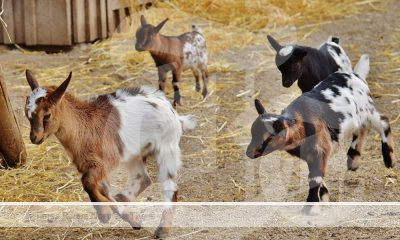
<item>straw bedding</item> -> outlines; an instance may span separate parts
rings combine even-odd
[[[202,1],[173,0],[160,2],[155,6],[143,12],[148,22],[155,24],[169,16],[169,20],[162,32],[172,36],[190,30],[191,23],[196,23],[203,29],[207,42],[209,54],[209,69],[211,76],[210,96],[204,102],[199,94],[194,91],[194,80],[190,71],[185,73],[181,85],[184,105],[177,110],[183,113],[192,112],[197,116],[198,128],[184,136],[182,146],[185,162],[180,179],[184,186],[182,196],[182,201],[204,201],[217,200],[220,196],[213,192],[218,184],[211,182],[206,186],[196,186],[205,189],[196,191],[191,195],[191,175],[184,171],[191,169],[207,173],[217,168],[223,168],[232,163],[237,163],[244,159],[243,147],[248,138],[250,122],[235,122],[236,116],[243,114],[243,109],[251,107],[251,99],[260,95],[265,90],[255,89],[247,90],[246,81],[241,81],[247,78],[261,80],[265,70],[274,68],[273,52],[267,45],[266,34],[274,34],[284,41],[288,42],[297,40],[301,42],[313,33],[321,30],[323,26],[347,15],[359,15],[369,11],[384,11],[384,4],[380,1],[281,1],[277,0],[265,1],[208,0]],[[135,52],[134,47],[134,33],[138,26],[138,19],[142,12],[138,12],[120,26],[120,32],[115,34],[111,39],[96,42],[83,50],[75,49],[70,53],[60,53],[51,55],[59,61],[41,65],[40,59],[45,56],[43,52],[24,52],[19,54],[36,60],[27,65],[17,61],[3,64],[3,68],[7,75],[15,74],[17,80],[8,80],[19,116],[29,157],[26,165],[18,169],[10,170],[0,170],[0,201],[88,201],[68,156],[56,139],[52,138],[40,146],[32,145],[29,141],[29,126],[22,112],[24,97],[30,92],[22,74],[27,67],[35,71],[40,83],[44,85],[57,85],[67,76],[69,71],[73,70],[73,80],[69,88],[70,92],[82,98],[86,98],[96,94],[111,92],[119,88],[142,84],[157,86],[156,70],[149,54]],[[400,59],[399,49],[400,29],[396,29],[395,39],[396,43],[387,47],[382,54],[387,60],[380,62],[373,62],[373,66],[379,66],[382,71],[375,73],[370,85],[376,97],[391,96],[393,104],[399,104],[400,92],[393,89],[398,86]],[[233,190],[233,195],[223,196],[223,200],[244,200],[242,195],[247,189],[236,179],[232,171],[226,184]],[[137,201],[161,200],[161,197],[151,191]],[[300,93],[293,89],[286,96],[283,102],[289,102]],[[395,135],[399,133],[399,116],[393,119]],[[244,59],[244,53],[249,54],[251,59],[258,59],[256,63]],[[154,180],[156,169],[152,163],[149,167]],[[168,81],[168,97],[171,98],[172,90]],[[274,108],[274,103],[268,102],[269,108]],[[119,188],[122,182],[121,178],[115,187]],[[197,194],[201,192],[210,194]]]

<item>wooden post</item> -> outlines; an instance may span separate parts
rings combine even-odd
[[[2,157],[4,158],[5,165],[9,167],[16,167],[21,165],[25,163],[26,159],[26,152],[24,144],[16,118],[12,109],[5,82],[4,77],[2,72],[0,72],[0,111],[1,115],[0,124],[0,158]],[[0,159],[0,163],[2,162]]]

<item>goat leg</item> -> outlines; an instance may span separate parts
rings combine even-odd
[[[200,79],[199,70],[194,68],[192,69],[195,79],[195,89],[198,93],[201,89],[200,82]]]
[[[82,183],[85,190],[89,195],[90,199],[94,202],[117,202],[102,193],[108,193],[104,188],[104,184],[102,184],[102,181],[105,176],[103,170],[99,168],[92,168],[82,176]],[[141,224],[139,219],[132,213],[128,212],[125,206],[113,205],[98,205],[94,206],[97,211],[98,216],[100,221],[104,222],[104,223],[108,222],[111,217],[111,211],[118,214],[122,219],[130,224],[133,229],[140,229]]]
[[[350,170],[354,171],[358,169],[360,165],[361,161],[361,156],[360,156],[363,144],[364,144],[367,131],[367,129],[365,128],[361,128],[357,133],[353,133],[353,139],[350,148],[349,148],[347,153],[348,157],[347,162],[348,170]]]
[[[207,98],[206,97],[208,93],[207,84],[208,86],[208,70],[206,69],[204,70],[202,70],[202,75],[203,85],[203,89],[202,94],[203,98]]]
[[[176,70],[176,68],[173,72],[173,81],[172,81],[174,92],[174,100],[173,104],[175,108],[178,105],[176,104],[181,105],[181,99],[180,90],[178,84],[178,83],[180,79],[181,70]]]

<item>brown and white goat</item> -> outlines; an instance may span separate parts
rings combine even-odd
[[[183,130],[195,128],[195,122],[193,116],[179,116],[161,91],[146,87],[127,89],[122,89],[110,94],[101,95],[90,101],[82,101],[65,92],[71,79],[71,73],[65,81],[58,87],[41,87],[31,72],[27,69],[26,76],[32,91],[26,102],[25,112],[31,126],[30,138],[32,143],[40,144],[50,136],[54,134],[65,148],[71,155],[78,172],[82,174],[81,180],[84,188],[92,202],[126,202],[131,201],[147,188],[151,182],[147,172],[146,161],[154,158],[159,166],[159,179],[162,184],[163,192],[166,202],[177,201],[177,186],[175,182],[177,172],[181,165],[181,153],[179,145]],[[109,177],[112,170],[116,168],[120,161],[129,162],[129,171],[132,177],[130,188],[112,197],[109,190],[110,186]],[[116,213],[134,228],[140,228],[140,221],[123,205],[95,205],[98,216],[102,222],[107,222],[110,218],[112,212]],[[166,237],[175,211],[175,206],[168,205],[164,210],[160,225],[155,233],[156,237]]]
[[[172,70],[173,79],[172,81],[174,92],[174,106],[180,103],[181,97],[178,84],[181,79],[181,72],[187,69],[191,69],[195,77],[195,87],[196,91],[200,92],[200,86],[199,77],[201,72],[203,83],[203,89],[202,94],[205,99],[208,93],[207,87],[208,81],[208,74],[207,65],[208,59],[206,41],[200,28],[192,24],[192,32],[187,32],[178,36],[165,36],[160,33],[161,29],[168,20],[168,18],[164,20],[156,26],[148,24],[143,14],[141,17],[141,24],[136,33],[136,42],[135,47],[137,51],[149,51],[158,69],[159,85],[159,89],[164,92],[167,73]]]
[[[259,115],[252,125],[252,138],[247,150],[247,156],[251,158],[257,158],[277,150],[283,150],[306,161],[309,169],[309,194],[306,202],[329,201],[328,190],[323,180],[326,173],[327,162],[333,156],[334,150],[340,139],[349,134],[353,133],[353,140],[348,152],[348,169],[354,171],[360,166],[360,154],[368,129],[374,129],[381,135],[382,143],[382,153],[385,166],[389,168],[393,166],[395,160],[393,151],[394,146],[388,118],[380,114],[375,107],[367,84],[365,80],[369,70],[369,60],[368,55],[363,55],[355,68],[354,73],[336,72],[330,75],[310,91],[303,94],[292,102],[280,115],[270,114],[266,112],[260,101],[255,100],[255,106]],[[317,213],[318,207],[305,206],[304,211],[308,214]]]

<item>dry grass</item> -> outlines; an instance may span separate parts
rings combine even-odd
[[[191,181],[202,181],[191,177],[189,169],[193,167],[197,171],[206,173],[217,168],[222,169],[243,159],[243,148],[241,144],[248,135],[248,126],[236,121],[235,115],[243,114],[243,109],[249,107],[249,99],[260,95],[260,90],[249,91],[243,79],[255,77],[269,67],[274,65],[273,58],[263,58],[272,54],[266,42],[266,34],[275,34],[284,39],[305,39],[313,33],[320,31],[324,25],[342,17],[372,11],[381,11],[384,4],[380,1],[369,0],[360,2],[355,0],[344,1],[309,1],[213,0],[197,1],[173,0],[169,2],[160,2],[157,8],[151,8],[145,12],[147,20],[152,23],[157,23],[168,16],[170,20],[163,32],[172,35],[188,31],[191,23],[198,23],[203,29],[207,40],[210,57],[209,67],[211,75],[215,76],[211,84],[211,95],[207,101],[202,101],[201,96],[193,91],[193,81],[191,73],[185,73],[181,87],[185,105],[178,112],[192,112],[197,116],[198,128],[183,138],[183,151],[186,168],[181,173],[185,186],[181,192],[181,201],[208,201],[212,199],[228,201],[243,200],[245,194],[254,191],[237,179],[240,172],[234,172],[227,176],[228,181],[215,186],[218,182],[211,178],[206,180],[210,184],[199,186],[203,189],[198,193]],[[139,53],[134,50],[134,33],[137,26],[140,13],[133,17],[132,26],[126,23],[121,26],[121,32],[114,34],[113,38],[95,43],[79,53],[81,57],[62,60],[50,66],[41,67],[34,63],[27,65],[22,63],[4,64],[6,75],[16,75],[15,83],[10,86],[13,103],[21,110],[25,95],[29,93],[29,88],[25,83],[24,72],[27,67],[33,69],[43,85],[55,85],[60,83],[72,69],[74,76],[69,91],[83,98],[102,93],[111,92],[119,88],[141,84],[156,85],[156,71],[151,57],[146,53]],[[82,189],[79,178],[62,146],[53,138],[39,146],[29,143],[29,125],[20,112],[23,135],[29,156],[26,165],[18,169],[7,170],[0,169],[0,200],[4,202],[9,201],[51,201],[88,201],[88,197]],[[384,47],[383,55],[385,59],[380,62],[373,61],[373,68],[379,68],[368,81],[375,97],[383,96],[395,106],[400,105],[400,53],[400,28],[396,28],[393,35],[392,44]],[[120,229],[115,230],[95,229],[63,229],[51,230],[38,228],[33,231],[37,238],[64,238],[68,236],[75,239],[79,236],[83,239],[122,236],[132,237],[130,229],[122,233]],[[259,56],[263,60],[258,63],[250,74],[244,67],[238,66],[236,57],[240,57],[239,51],[251,51],[251,55]],[[281,105],[266,100],[267,107],[277,111],[297,95],[299,91],[286,95],[278,101]],[[32,237],[31,233],[25,233],[25,229],[16,231],[2,228],[0,234],[9,237]],[[397,183],[400,173],[386,171],[387,182],[374,178],[393,188]],[[392,120],[394,134],[400,136],[400,115]],[[36,56],[40,58],[46,55],[42,52],[27,52],[22,53],[28,57]],[[146,238],[152,233],[142,231],[138,236]],[[296,27],[296,31],[284,32],[289,27]],[[154,176],[154,165],[150,165],[150,173]],[[355,52],[356,46],[346,46],[351,51]],[[379,152],[374,144],[373,149],[374,154]],[[160,200],[159,196],[153,197],[154,202]],[[145,196],[137,201],[146,201]],[[254,50],[253,46],[261,46]]]
[[[232,59],[225,60],[222,56],[239,49],[245,49],[255,45],[264,46],[264,51],[269,52],[266,41],[266,33],[274,33],[283,26],[292,24],[298,27],[298,37],[303,38],[316,31],[325,23],[350,14],[356,14],[366,11],[381,10],[382,4],[377,1],[298,1],[294,4],[275,0],[267,2],[258,0],[246,1],[227,0],[187,1],[174,0],[170,2],[159,2],[158,7],[147,10],[145,14],[148,21],[155,24],[167,17],[171,19],[163,31],[171,35],[177,34],[190,30],[190,23],[195,22],[203,28],[207,40],[210,57],[209,69],[212,74],[220,77],[211,83],[211,97],[206,101],[202,101],[201,96],[193,91],[193,81],[190,73],[186,73],[181,87],[185,102],[179,112],[194,112],[198,117],[199,130],[185,136],[185,140],[198,145],[192,153],[184,150],[185,158],[193,162],[201,162],[200,166],[205,168],[222,167],[228,163],[239,161],[243,155],[243,149],[237,142],[248,133],[247,129],[235,123],[233,116],[240,113],[249,102],[241,96],[254,97],[260,92],[245,92],[246,86],[240,81],[235,80],[245,78],[245,71],[232,63]],[[114,34],[113,38],[92,44],[79,58],[55,67],[36,69],[35,65],[29,66],[18,64],[8,67],[9,71],[19,72],[18,81],[24,82],[23,71],[28,67],[36,70],[37,76],[43,86],[58,84],[72,70],[74,74],[74,80],[70,87],[69,91],[83,98],[137,84],[155,84],[156,69],[148,53],[139,53],[134,50],[134,32],[138,25],[139,13],[133,17],[132,26],[126,23],[121,26],[121,32]],[[0,191],[1,201],[82,201],[87,200],[68,157],[58,142],[53,139],[40,146],[29,144],[27,121],[23,120],[22,127],[29,157],[26,166],[12,170],[0,170],[0,181],[2,185]],[[387,57],[394,63],[398,63],[400,59],[399,53],[388,48]],[[16,85],[9,87],[14,91],[24,93],[29,91],[27,85]],[[265,64],[273,64],[273,59],[267,59],[255,67],[255,73],[262,70]],[[399,68],[393,68],[379,76],[386,79],[388,74],[399,73]],[[183,196],[184,200],[207,201],[207,196],[194,199],[188,194]],[[211,116],[203,113],[215,108],[215,113]],[[39,55],[43,53],[27,52],[23,54]],[[376,82],[376,89],[386,89]],[[374,93],[385,95],[384,90]],[[216,93],[225,93],[230,95],[221,96]]]

